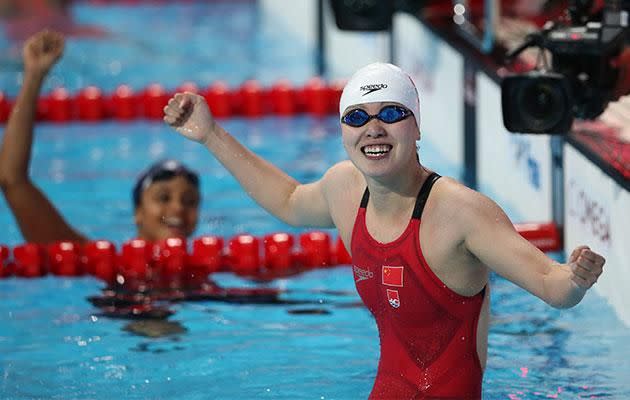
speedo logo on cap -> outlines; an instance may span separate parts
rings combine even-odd
[[[386,84],[368,84],[370,85],[365,85],[360,87],[359,90],[363,92],[362,96],[364,96],[374,92],[388,87],[388,85]]]

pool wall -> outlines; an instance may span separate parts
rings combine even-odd
[[[630,328],[630,248],[628,244],[630,240],[630,192],[610,177],[572,145],[566,144],[564,148],[565,227],[564,232],[565,248],[570,249],[581,244],[587,244],[600,251],[607,259],[605,271],[595,287],[599,294],[606,298],[615,309],[621,320]]]

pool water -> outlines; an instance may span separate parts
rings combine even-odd
[[[132,5],[114,1],[111,5],[95,5],[85,1],[75,1],[70,10],[74,24],[100,29],[103,33],[101,37],[75,36],[67,41],[63,57],[50,74],[44,88],[44,93],[60,85],[73,92],[89,85],[95,85],[109,93],[120,84],[127,84],[137,91],[156,81],[170,89],[190,80],[203,87],[221,79],[230,85],[239,85],[246,79],[255,78],[264,84],[270,84],[281,78],[286,78],[297,84],[302,83],[315,74],[315,50],[313,44],[285,34],[283,21],[266,12],[257,0],[214,0],[210,2],[189,0],[182,2],[144,0]],[[0,57],[0,89],[10,96],[17,94],[21,77],[21,46],[0,32],[0,48],[4,49]],[[9,24],[0,20],[0,29]]]
[[[176,313],[169,318],[176,333],[155,339],[130,331],[130,321],[104,317],[85,298],[99,294],[103,284],[92,278],[0,279],[0,399],[246,399],[366,399],[374,379],[379,355],[377,326],[367,310],[359,304],[350,268],[343,266],[311,271],[263,285],[225,273],[212,275],[224,287],[272,287],[284,290],[278,304],[239,304],[205,301],[165,304]],[[300,233],[263,212],[206,151],[157,122],[137,121],[123,124],[109,121],[97,124],[38,125],[32,163],[32,177],[73,225],[89,237],[110,239],[118,245],[133,236],[131,191],[136,175],[152,161],[168,157],[179,158],[202,174],[203,205],[197,235],[214,234],[225,237],[245,232],[258,236],[277,231]],[[559,312],[504,280],[493,275],[489,359],[484,381],[484,399],[630,398],[630,334],[603,299],[591,292],[578,307]],[[95,83],[104,88],[127,82],[141,87],[151,80],[177,82],[193,80],[204,84],[219,77],[236,83],[260,73],[270,80],[284,72],[298,83],[311,75],[310,58],[282,65],[282,72],[272,70],[265,59],[248,58],[249,52],[263,53],[257,46],[273,45],[275,55],[290,53],[290,44],[277,40],[281,33],[229,49],[224,68],[203,58],[190,69],[163,64],[199,52],[199,45],[220,48],[232,34],[256,37],[257,6],[255,1],[224,2],[211,8],[194,1],[178,5],[96,6],[78,2],[73,10],[79,21],[103,24],[111,31],[143,43],[154,53],[140,54],[127,48],[129,42],[70,39],[67,55],[53,73],[70,88]],[[336,117],[318,118],[298,116],[293,118],[227,119],[222,122],[240,141],[304,183],[319,178],[329,165],[345,158]],[[151,18],[158,28],[171,30],[187,21],[186,32],[174,32],[192,39],[166,45],[136,25],[121,23],[131,12],[135,21]],[[4,201],[0,199],[0,243],[15,246],[23,241]],[[431,133],[426,131],[420,157],[440,173],[444,167],[431,151]],[[3,72],[6,91],[16,90],[19,73]],[[119,58],[123,60],[117,76],[102,67]],[[100,45],[96,63],[85,55],[86,47]],[[220,12],[233,16],[237,22],[227,22]],[[213,39],[208,41],[207,29],[212,29]]]

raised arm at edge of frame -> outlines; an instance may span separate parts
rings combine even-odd
[[[553,260],[521,236],[515,229],[508,217],[496,203],[479,193],[470,191],[470,195],[466,196],[465,212],[460,213],[464,219],[464,224],[467,228],[464,234],[466,248],[483,263],[495,272],[538,297],[555,308],[571,308],[580,302],[589,288],[593,285],[601,273],[604,259],[595,253],[586,255],[579,254],[576,259],[570,258],[568,263],[562,264]],[[591,270],[587,278],[583,279],[577,258],[586,257],[597,259],[586,268]]]

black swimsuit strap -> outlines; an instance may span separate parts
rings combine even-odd
[[[434,172],[427,177],[420,190],[417,196],[415,206],[412,215],[412,219],[420,219],[421,215],[430,192],[434,184],[441,176]],[[360,208],[366,208],[369,200],[369,191],[367,187],[366,187],[361,201]]]
[[[425,205],[428,198],[430,192],[434,184],[441,176],[433,171],[426,179],[421,188],[417,197],[414,209],[412,215],[412,219],[420,219]]]
[[[367,187],[366,187],[361,201],[360,208],[366,208],[368,203],[369,197],[369,191]]]

